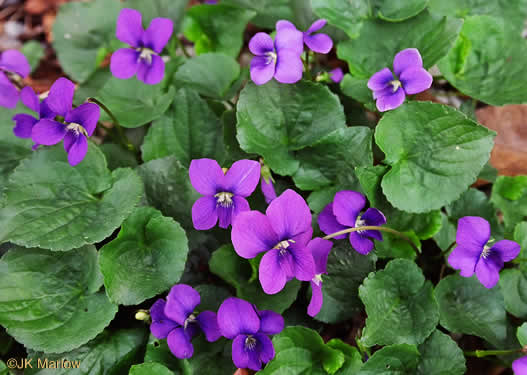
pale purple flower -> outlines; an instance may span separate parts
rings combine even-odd
[[[279,83],[295,83],[301,80],[303,71],[303,64],[300,56],[303,50],[302,33],[297,30],[284,26],[287,21],[278,21],[276,26],[277,30],[274,42],[268,34],[261,32],[254,35],[249,42],[249,49],[255,55],[251,61],[250,73],[252,81],[257,85],[261,85],[266,83],[274,77]]]
[[[333,244],[332,242],[321,238],[314,238],[308,243],[307,248],[312,254],[315,266],[315,275],[310,282],[312,290],[312,296],[308,308],[308,315],[314,317],[319,313],[323,303],[322,284],[322,274],[327,274],[327,260]]]
[[[200,194],[205,195],[195,202],[192,208],[192,218],[195,229],[200,230],[207,230],[215,226],[218,221],[221,228],[227,228],[241,212],[251,210],[246,199],[255,189],[260,177],[260,163],[250,160],[242,160],[235,162],[225,174],[217,161],[210,159],[196,159],[191,162],[189,172],[191,184]]]
[[[512,368],[514,372],[514,375],[527,375],[527,356],[525,356],[515,360],[512,364]]]
[[[195,308],[200,304],[200,295],[196,290],[185,284],[177,284],[172,287],[167,297],[166,303],[163,299],[157,300],[152,306],[150,310],[152,321],[150,328],[151,333],[158,339],[167,339],[167,343],[171,351],[176,357],[181,359],[192,357],[194,350],[191,340],[201,331],[205,334],[207,341],[212,342],[218,340],[221,336],[217,322],[217,317],[215,313],[211,311],[204,311],[196,316],[194,313]]]
[[[269,177],[266,181],[266,179],[262,174],[260,186],[266,202],[268,204],[272,201],[277,197],[273,182],[271,177]]]
[[[342,69],[339,67],[337,67],[329,72],[329,76],[332,81],[336,83],[340,83],[342,80],[344,75]]]
[[[376,101],[377,109],[382,112],[397,108],[404,102],[406,95],[416,94],[426,90],[431,87],[433,79],[431,75],[423,68],[423,64],[421,56],[418,50],[414,48],[410,48],[401,51],[395,55],[393,65],[394,73],[393,75],[389,68],[385,68],[374,74],[369,80],[367,85],[373,92],[373,97]]]
[[[502,240],[493,244],[490,240],[491,231],[489,222],[480,217],[467,216],[459,219],[456,237],[457,246],[448,257],[448,262],[450,266],[461,271],[460,275],[464,277],[470,277],[475,273],[481,284],[490,289],[496,285],[499,280],[499,272],[503,267],[505,262],[510,261],[517,257],[520,251],[520,245],[513,241],[507,240]]]
[[[374,208],[368,208],[365,212],[361,214],[366,204],[366,198],[361,193],[354,191],[341,191],[336,193],[334,201],[326,206],[318,216],[318,223],[320,228],[326,235],[350,228],[359,228],[363,226],[379,226],[386,223],[386,219],[382,212]],[[382,241],[383,239],[381,232],[377,230],[360,230],[349,233],[349,240],[353,248],[358,252],[362,254],[367,254],[373,249],[374,245],[372,239]],[[342,239],[346,237],[345,234],[334,237],[336,239]]]
[[[13,129],[13,133],[20,138],[32,138],[32,130],[35,124],[41,119],[52,119],[56,116],[47,105],[45,100],[41,102],[32,88],[28,86],[20,90],[20,97],[24,105],[36,113],[37,117],[32,116],[24,113],[15,115],[12,119],[15,123],[15,127]],[[37,148],[39,144],[34,144],[33,149]]]
[[[23,78],[30,74],[31,68],[25,56],[20,52],[16,50],[7,50],[0,54],[0,106],[8,108],[15,108],[19,99],[19,92],[16,86],[11,81],[9,78],[10,75],[16,74]]]
[[[232,359],[234,364],[237,368],[244,369],[248,368],[255,371],[259,371],[263,364],[267,363],[275,357],[275,351],[272,342],[268,335],[277,334],[283,330],[284,326],[284,321],[281,315],[269,310],[258,311],[255,306],[244,300],[232,297],[225,300],[219,308],[217,318],[220,331],[222,335],[229,339],[233,340],[232,345]]]
[[[70,165],[74,166],[81,162],[87,153],[88,145],[87,137],[91,136],[95,129],[100,116],[100,110],[99,106],[93,103],[85,103],[72,110],[73,99],[75,88],[74,84],[66,78],[59,78],[52,86],[45,101],[50,111],[56,115],[61,117],[61,119],[45,118],[39,120],[32,128],[32,139],[35,143],[43,145],[53,145],[58,143],[64,139],[64,147],[68,155],[68,161]]]
[[[238,255],[247,259],[253,258],[262,252],[266,252],[261,259],[259,267],[259,279],[265,293],[272,294],[280,292],[288,281],[294,277],[303,281],[311,281],[315,274],[315,267],[313,257],[307,245],[312,236],[311,213],[304,199],[297,193],[292,190],[288,189],[269,204],[265,215],[257,211],[250,211],[239,214],[233,225],[231,237],[234,248]]]
[[[216,5],[218,2],[218,0],[205,0],[204,3],[207,4],[212,5]]]
[[[131,48],[123,48],[116,51],[111,58],[110,69],[113,75],[120,79],[127,79],[132,77],[137,74],[137,78],[141,81],[147,84],[157,84],[163,79],[165,68],[165,64],[163,60],[159,55],[171,37],[173,30],[173,21],[167,18],[154,18],[146,30],[143,29],[141,12],[133,9],[123,8],[120,13],[117,22],[116,37],[121,41],[131,46]]]
[[[328,35],[321,33],[313,34],[317,31],[323,28],[328,22],[324,19],[319,19],[310,26],[307,31],[303,33],[303,40],[306,45],[313,51],[319,53],[325,54],[329,53],[333,46],[332,39]]]

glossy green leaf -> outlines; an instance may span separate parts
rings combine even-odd
[[[393,375],[412,374],[416,373],[416,369],[420,358],[420,354],[415,345],[401,344],[387,346],[375,352],[362,367],[356,375]]]
[[[60,251],[65,251],[85,245],[100,242],[110,235],[132,211],[134,207],[139,201],[143,193],[141,181],[138,175],[130,169],[118,169],[112,172],[108,170],[104,156],[94,144],[90,143],[87,155],[81,163],[74,167],[69,165],[62,145],[39,149],[29,158],[24,160],[12,175],[6,187],[3,206],[0,210],[0,242],[8,241],[28,247],[35,246]]]
[[[203,99],[193,90],[182,88],[177,91],[173,104],[167,112],[152,124],[145,138],[142,148],[142,158],[147,161],[173,155],[185,166],[189,166],[192,159],[209,158],[217,160],[221,163],[223,155],[223,128],[220,120]]]
[[[527,216],[527,176],[517,176],[513,177],[509,176],[499,176],[493,186],[492,190],[491,201],[496,208],[502,212],[505,225],[509,229],[515,226]]]
[[[57,54],[61,66],[65,73],[77,82],[84,82],[98,69],[98,60],[101,53],[105,55],[118,47],[120,43],[115,36],[116,23],[122,4],[116,0],[96,0],[88,2],[69,2],[61,5],[53,26],[53,47]]]
[[[234,58],[218,53],[206,53],[190,59],[178,69],[175,79],[185,86],[193,89],[202,95],[218,99],[230,99],[229,95],[231,86],[234,85],[240,74],[240,66]]]
[[[392,167],[382,179],[382,189],[388,200],[394,206],[405,211],[419,213],[437,209],[456,200],[476,179],[480,171],[489,158],[495,133],[479,125],[451,107],[428,102],[412,102],[385,114],[379,123],[375,135],[376,142],[386,155],[385,163]]]
[[[507,32],[504,24],[510,22],[509,19],[502,20],[489,16],[466,17],[459,39],[446,57],[440,61],[439,66],[440,71],[448,81],[460,91],[467,95],[492,105],[499,105],[527,102],[527,97],[522,80],[518,78],[527,76],[527,67],[524,63],[524,57],[527,53],[527,46],[520,30],[513,33]]]
[[[327,346],[340,351],[344,354],[345,358],[345,362],[339,370],[338,373],[340,375],[354,375],[358,373],[363,364],[362,357],[357,348],[344,343],[341,339],[335,338],[327,342]]]
[[[141,354],[146,337],[144,329],[128,329],[126,330],[112,331],[106,330],[91,341],[82,346],[67,353],[51,354],[31,351],[28,356],[32,360],[32,364],[35,365],[32,370],[26,370],[26,374],[31,375],[93,375],[127,373],[128,369],[133,362],[138,360],[137,356]],[[52,361],[60,361],[64,359],[71,361],[72,367],[78,362],[78,368],[53,368],[49,365],[45,368],[45,360],[47,359],[49,364]],[[42,368],[37,368],[39,362],[43,364]]]
[[[429,0],[374,0],[372,5],[376,11],[377,17],[392,22],[399,22],[415,16],[425,9]]]
[[[148,85],[134,78],[133,79],[123,80],[112,77],[108,80],[104,86],[97,94],[97,99],[109,108],[122,126],[132,128],[138,127],[158,118],[166,112],[174,98],[175,94],[175,90],[171,87],[168,92],[164,92],[162,88],[163,84],[152,85]]]
[[[386,67],[392,68],[394,56],[400,51],[406,48],[417,48],[422,56],[424,67],[428,68],[435,64],[439,59],[446,55],[457,37],[462,23],[459,19],[440,17],[425,11],[417,16],[401,23],[395,23],[378,20],[369,20],[363,23],[359,36],[355,39],[339,43],[337,50],[339,58],[347,61],[351,74],[358,78],[367,79],[376,72]],[[377,48],[372,48],[373,43]],[[377,42],[382,39],[382,43]]]
[[[272,310],[276,312],[281,313],[291,306],[297,296],[301,283],[297,280],[293,280],[287,283],[284,289],[279,293],[272,295],[265,294],[262,289],[257,277],[251,281],[252,271],[250,263],[236,254],[232,245],[224,245],[214,252],[209,262],[210,271],[220,277],[236,289],[238,297],[255,304],[259,310]]]
[[[475,277],[466,278],[456,275],[450,275],[441,280],[436,287],[436,294],[440,309],[440,324],[451,332],[475,335],[483,338],[496,346],[505,341],[507,334],[507,324],[505,308],[503,298],[498,288],[488,289],[481,285]]]
[[[524,268],[527,261],[527,222],[523,221],[525,222],[518,223],[515,228],[513,237],[514,241],[520,245],[521,249],[520,253],[516,259],[521,262],[521,267]]]
[[[278,20],[293,20],[293,11],[289,0],[261,0],[257,1],[251,0],[224,0],[222,3],[239,6],[240,7],[254,11],[258,14],[251,22],[259,27],[273,29]]]
[[[104,292],[98,292],[102,284],[102,277],[98,268],[96,248],[92,246],[85,246],[78,249],[58,254],[45,250],[16,247],[7,252],[0,260],[0,322],[14,338],[28,348],[49,353],[59,353],[72,350],[90,341],[108,325],[117,312],[117,306],[111,303]]]
[[[355,180],[354,166],[369,166],[373,164],[372,143],[372,130],[366,127],[348,127],[335,130],[314,143],[314,144],[297,152],[295,157],[300,163],[299,168],[293,176],[294,183],[299,189],[306,190],[316,190],[333,185],[347,185],[350,180]]]
[[[195,43],[194,47],[198,55],[203,53],[212,52],[218,52],[236,58],[238,55],[243,44],[243,37],[248,21],[256,15],[255,11],[222,4],[217,4],[213,6],[206,4],[191,7],[187,12],[187,16],[190,22],[190,28],[185,30],[185,36]]]
[[[185,232],[178,223],[171,218],[164,217],[160,212],[151,207],[139,207],[123,222],[121,230],[116,238],[102,247],[100,251],[99,262],[104,279],[104,284],[108,295],[113,302],[126,305],[136,305],[168,289],[178,282],[185,268],[188,250],[188,242]]]
[[[522,0],[489,1],[485,0],[429,0],[429,6],[430,10],[435,13],[450,16],[464,18],[477,15],[487,15],[495,17],[503,21],[503,25],[519,32],[523,29],[525,19],[527,15],[527,3]]]
[[[325,0],[311,0],[312,9],[315,14],[321,18],[327,19],[330,24],[339,28],[345,32],[351,38],[357,37],[362,27],[362,20],[366,18],[370,15],[370,9],[366,1],[361,0],[357,1]]]
[[[429,336],[427,340],[418,347],[419,351],[421,355],[416,374],[421,375],[463,375],[466,371],[465,358],[463,352],[452,338],[438,330],[436,330]]]
[[[343,240],[335,243],[328,257],[327,268],[327,275],[323,275],[322,287],[323,297],[323,304],[320,312],[314,318],[326,323],[336,323],[345,320],[351,319],[354,315],[362,310],[363,306],[358,297],[359,286],[367,275],[371,272],[375,270],[376,256],[373,254],[366,256],[358,253],[352,249],[347,240]]]
[[[173,372],[166,367],[159,363],[151,362],[132,366],[130,370],[129,375],[173,375]]]
[[[134,153],[126,149],[121,145],[113,143],[105,143],[99,146],[99,147],[104,154],[106,158],[108,165],[108,169],[113,170],[119,168],[126,168],[128,167],[133,168],[138,165],[138,161]]]
[[[293,348],[307,350],[311,358],[306,361],[301,361],[300,365],[303,367],[302,362],[307,363],[311,362],[312,374],[323,374],[325,372],[329,374],[334,374],[341,368],[345,361],[345,356],[342,351],[331,347],[325,343],[317,332],[311,329],[301,326],[293,326],[286,328],[279,334],[273,338],[273,343],[276,353],[276,357],[274,366],[270,366],[272,371],[267,372],[267,367],[262,374],[276,374],[273,368],[279,364],[285,367],[289,367],[294,368],[295,364],[289,354],[289,350]],[[290,373],[295,374],[305,374],[305,372],[298,371]],[[298,353],[302,358],[304,353]]]
[[[527,323],[523,323],[520,327],[517,328],[517,338],[520,344],[520,345],[524,346],[527,345]]]
[[[385,269],[369,275],[359,289],[359,295],[366,308],[367,318],[361,341],[365,346],[399,344],[403,343],[414,344],[421,344],[435,328],[439,319],[438,305],[434,293],[433,287],[430,281],[426,281],[421,270],[412,260],[396,259],[388,263]]]
[[[250,83],[241,92],[237,107],[237,138],[242,149],[247,152],[261,155],[272,170],[282,175],[293,175],[300,168],[300,161],[296,159],[294,152],[313,145],[335,130],[345,128],[344,112],[337,96],[330,92],[328,88],[322,85],[304,81],[295,84],[285,85],[273,81],[261,86]]]

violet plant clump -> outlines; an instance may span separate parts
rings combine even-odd
[[[52,5],[40,14],[27,2],[9,2],[2,11],[0,54],[0,334],[2,342],[0,372],[21,370],[30,361],[53,363],[58,372],[146,374],[434,374],[527,375],[527,299],[524,289],[527,272],[527,173],[522,152],[527,48],[523,36],[527,11],[515,1],[483,6],[434,0],[393,2],[295,0],[290,2],[85,0]]]

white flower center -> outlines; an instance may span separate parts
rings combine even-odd
[[[277,55],[273,50],[272,52],[268,52],[265,54],[266,58],[266,64],[269,64],[276,61],[277,59]]]
[[[252,335],[248,335],[245,340],[245,347],[250,350],[254,350],[256,346],[257,342],[257,341]]]
[[[312,281],[316,284],[314,285],[320,286],[320,285],[322,282],[322,274],[317,274],[313,277]]]
[[[364,221],[360,215],[359,215],[356,220],[355,225],[356,228],[358,228],[366,225],[365,219]],[[364,230],[359,230],[356,232],[360,234],[364,232]]]
[[[219,205],[223,207],[231,207],[233,203],[232,198],[234,194],[229,192],[221,192],[214,195],[215,198],[216,196],[217,205]]]
[[[137,51],[140,51],[140,55],[138,59],[139,60],[147,61],[146,62],[149,66],[152,62],[152,55],[157,55],[157,53],[152,50],[148,48],[138,48]]]
[[[287,251],[287,249],[290,245],[290,243],[296,243],[294,242],[296,241],[288,239],[290,240],[284,240],[275,245],[273,249],[279,249],[280,251],[280,255],[284,255]]]
[[[481,257],[485,259],[488,257],[491,251],[491,248],[489,246],[485,245],[482,252],[480,256]]]
[[[69,123],[66,127],[67,130],[70,131],[74,132],[77,136],[80,133],[84,135],[85,136],[87,136],[87,132],[85,128],[81,125],[76,123]]]
[[[402,83],[398,80],[393,80],[389,82],[392,86],[392,91],[395,93],[401,86],[402,88]]]
[[[187,318],[184,323],[184,328],[185,330],[188,326],[190,324],[196,321],[196,318],[194,314],[190,314]]]

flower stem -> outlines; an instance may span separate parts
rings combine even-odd
[[[310,72],[309,61],[309,51],[306,51],[306,56],[304,61],[304,65],[307,76],[309,80],[312,80],[311,71]]]
[[[450,244],[446,250],[445,249],[444,253],[448,253],[457,243],[455,240],[454,242]]]
[[[519,348],[521,349],[500,350],[485,350],[465,351],[464,354],[465,356],[481,358],[483,357],[490,356],[504,355],[516,353],[520,352],[524,349]]]
[[[137,151],[136,147],[132,144],[126,135],[114,114],[109,110],[109,108],[97,99],[92,97],[91,97],[86,100],[89,102],[96,104],[106,112],[111,119],[116,129],[119,134],[120,139],[123,146],[130,151],[136,153]]]
[[[350,228],[333,233],[332,233],[322,238],[325,239],[330,239],[340,235],[349,233],[354,232],[369,230],[376,230],[390,233],[404,240],[409,243],[416,252],[416,253],[420,253],[420,251],[410,238],[403,233],[388,227],[372,226],[361,226],[359,227]]]

